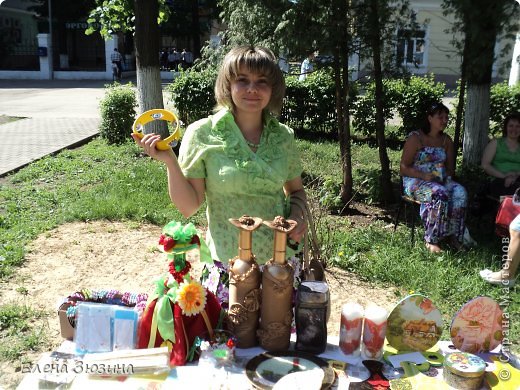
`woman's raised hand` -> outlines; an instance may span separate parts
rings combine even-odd
[[[166,163],[174,157],[173,149],[169,148],[168,150],[160,150],[156,148],[157,143],[161,140],[160,135],[152,134],[146,134],[140,139],[136,134],[132,134],[132,137],[135,141],[138,146],[142,147],[145,153],[154,159],[161,161]]]

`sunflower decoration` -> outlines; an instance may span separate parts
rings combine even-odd
[[[187,316],[194,316],[202,312],[206,305],[206,291],[204,287],[198,282],[194,280],[182,282],[177,291],[177,302],[182,310],[182,313]]]

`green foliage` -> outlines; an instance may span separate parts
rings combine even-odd
[[[320,70],[309,76],[304,82],[300,82],[297,77],[292,76],[286,77],[286,95],[280,120],[284,123],[295,128],[299,129],[304,127],[313,131],[330,131],[335,128],[335,90],[334,81],[329,70]],[[182,122],[189,124],[210,114],[216,104],[214,97],[214,86],[217,73],[212,67],[199,72],[194,69],[184,72],[166,87]],[[351,95],[355,96],[358,92],[354,83],[351,88]]]
[[[520,7],[517,1],[503,0],[496,0],[491,2],[486,0],[442,0],[441,5],[444,15],[450,15],[455,19],[449,32],[454,35],[464,37],[463,42],[453,42],[458,49],[459,53],[464,55],[466,78],[469,84],[482,85],[491,83],[492,66],[495,60],[495,45],[498,35],[501,39],[514,41],[518,27],[518,22],[520,15]],[[505,55],[504,50],[500,55]]]
[[[433,74],[429,74],[428,76],[424,77],[413,76],[408,79],[401,79],[394,84],[395,89],[392,94],[392,98],[397,98],[396,105],[397,112],[402,120],[402,129],[404,134],[408,134],[409,132],[418,128],[422,125],[425,118],[425,113],[430,105],[435,102],[441,101],[446,91],[446,87],[444,83],[435,83]]]
[[[105,95],[100,104],[101,117],[100,132],[101,137],[105,139],[110,144],[120,144],[129,140],[132,127],[136,113],[135,108],[137,105],[135,91],[131,83],[124,85],[114,83],[105,86]]]
[[[352,108],[353,126],[358,133],[367,136],[374,136],[376,133],[376,116],[375,93],[375,82],[371,81],[367,86],[364,94],[358,97],[353,103]],[[393,96],[396,89],[392,87],[395,81],[387,79],[383,80],[383,110],[385,121],[391,120],[394,116],[393,109],[395,110],[396,96]]]
[[[430,105],[434,102],[441,101],[446,89],[445,84],[441,83],[436,83],[432,74],[425,77],[412,76],[406,79],[390,79],[383,80],[383,109],[385,121],[392,119],[396,111],[402,121],[401,132],[405,135],[421,126],[425,118],[425,113]],[[366,93],[355,101],[353,105],[353,124],[357,132],[366,135],[374,135],[376,131],[375,88],[374,82],[371,82],[366,89]]]
[[[311,74],[301,83],[296,76],[290,76],[286,78],[286,95],[281,116],[281,121],[295,128],[301,128],[305,127],[314,131],[323,131],[335,128],[335,84],[331,72],[326,69],[315,72]]]
[[[216,104],[214,93],[214,87],[217,75],[216,71],[212,67],[201,71],[191,70],[183,72],[173,82],[167,86],[167,90],[171,95],[170,99],[173,103],[178,113],[180,119],[183,123],[188,124],[208,116],[212,111]]]
[[[490,91],[490,120],[492,121],[491,130],[492,134],[496,136],[501,135],[502,129],[502,124],[505,117],[512,112],[520,112],[520,83],[510,87],[506,81],[503,82],[493,85]]]
[[[98,28],[101,35],[106,39],[110,38],[112,34],[119,32],[134,31],[134,22],[135,18],[134,1],[128,0],[95,0],[97,6],[91,10],[90,14],[87,20],[89,26],[85,32],[88,35],[93,34]],[[157,23],[164,23],[170,16],[170,8],[165,4],[165,0],[154,0],[159,2],[159,15]]]
[[[319,201],[320,205],[332,211],[336,211],[340,210],[343,206],[343,202],[340,196],[339,197],[341,187],[339,183],[335,182],[332,178],[327,178],[323,183],[318,193],[319,195]]]

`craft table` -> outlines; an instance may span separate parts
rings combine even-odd
[[[221,389],[248,390],[253,388],[245,372],[245,364],[253,357],[265,352],[261,347],[245,349],[236,349],[237,368],[233,370],[216,369],[194,364],[176,367],[161,375],[152,376],[132,375],[125,377],[119,377],[106,378],[91,376],[84,374],[77,374],[72,384],[68,387],[64,385],[58,386],[39,381],[39,376],[37,372],[28,373],[18,386],[18,390],[49,389],[78,389],[93,388],[100,390],[158,388],[187,389],[191,390],[200,389]],[[326,351],[318,356],[324,359],[340,360],[347,363],[349,368],[355,368],[362,365],[360,357],[345,356],[338,347],[338,337],[329,336]],[[418,389],[432,388],[431,381],[438,380],[439,388],[450,389],[442,380],[442,371],[438,376],[433,378],[420,374]],[[342,390],[349,388],[349,378],[340,375],[333,388]],[[440,351],[444,354],[456,351],[449,341],[442,341],[438,343]],[[480,355],[488,364],[486,371],[492,371],[496,367],[490,358],[497,355],[494,350],[491,354]],[[58,349],[59,352],[74,353],[74,342],[65,341]],[[421,377],[429,378],[427,387],[421,386]],[[33,368],[43,364],[48,353],[47,352]],[[294,348],[294,339],[291,343],[291,348]]]

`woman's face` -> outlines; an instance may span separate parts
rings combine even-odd
[[[449,115],[444,111],[439,111],[432,115],[429,115],[428,118],[430,124],[430,128],[432,131],[436,131],[438,132],[442,131],[447,127]]]
[[[515,119],[510,119],[512,120],[509,120],[506,126],[506,130],[507,138],[514,139],[518,140],[518,139],[520,135],[520,121],[519,121]]]
[[[256,74],[251,72],[246,68],[242,66],[236,79],[231,82],[231,97],[234,104],[236,113],[252,113],[261,112],[269,103],[272,92],[272,88],[266,77],[260,74]]]

